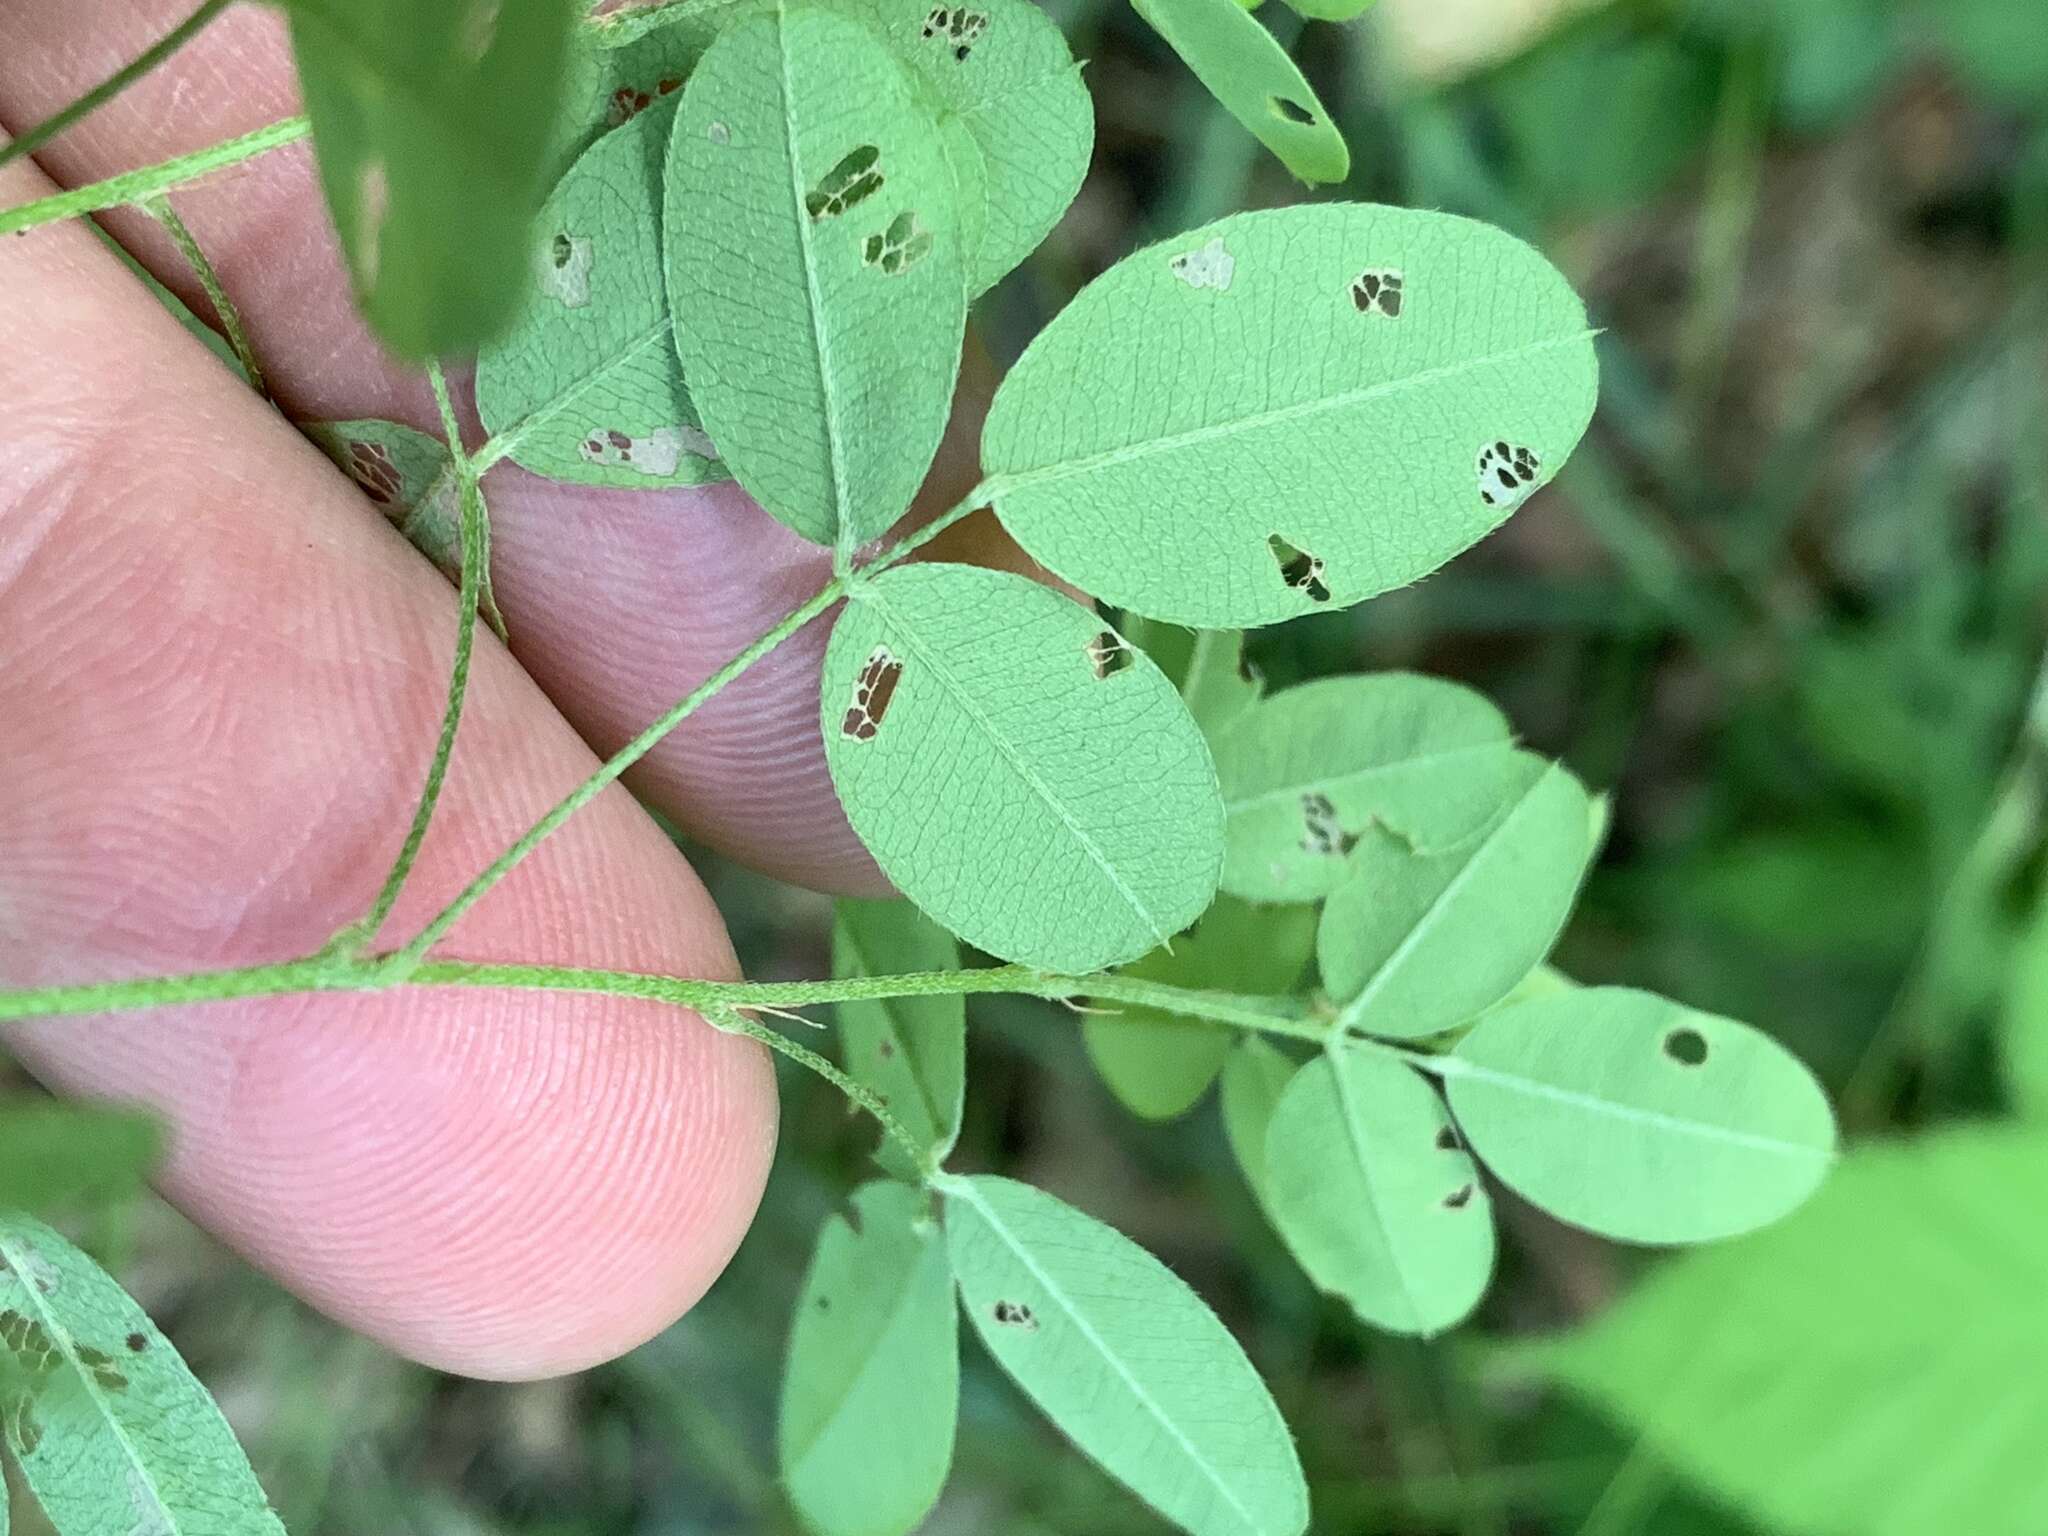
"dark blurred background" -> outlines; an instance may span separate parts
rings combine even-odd
[[[1500,701],[1527,740],[1615,796],[1611,839],[1558,963],[1582,981],[1637,983],[1760,1024],[1815,1065],[1857,1138],[2002,1111],[1997,1045],[2016,955],[2039,901],[2048,621],[2048,7],[2035,0],[1389,0],[1356,25],[1303,24],[1272,0],[1258,13],[1295,52],[1350,138],[1356,173],[1335,195],[1470,212],[1534,239],[1585,293],[1602,336],[1603,409],[1561,480],[1490,541],[1415,589],[1255,637],[1250,655],[1271,686],[1338,671],[1406,667],[1467,680]],[[249,1273],[152,1198],[97,1212],[81,1229],[216,1389],[294,1532],[555,1536],[793,1531],[775,1481],[774,1408],[789,1311],[820,1220],[866,1172],[872,1135],[829,1086],[786,1072],[783,1150],[760,1222],[731,1271],[692,1317],[620,1364],[571,1381],[510,1389],[437,1378],[342,1334]],[[1502,1273],[1475,1323],[1431,1344],[1374,1335],[1315,1292],[1259,1217],[1227,1156],[1213,1101],[1167,1127],[1136,1123],[1092,1074],[1071,1016],[1019,999],[974,1002],[968,1122],[958,1162],[1029,1177],[1131,1233],[1188,1278],[1245,1341],[1300,1439],[1321,1533],[1731,1533],[1759,1530],[1636,1438],[1508,1368],[1503,1342],[1594,1317],[1653,1260],[1553,1224],[1502,1194]],[[1300,192],[1115,0],[1052,0],[1092,85],[1099,121],[1095,170],[1062,229],[981,308],[981,342],[1006,362],[1084,281],[1138,245],[1238,208],[1292,201]],[[956,1472],[930,1532],[1079,1536],[1166,1529],[1069,1449],[971,1344]],[[830,904],[702,860],[754,976],[827,974]]]

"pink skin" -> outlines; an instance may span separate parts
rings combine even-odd
[[[315,451],[232,380],[76,225],[0,242],[0,921],[0,986],[79,981],[284,959],[315,947],[367,906],[409,815],[439,716],[454,622],[451,589]],[[7,1044],[54,1086],[159,1108],[175,1133],[165,1189],[196,1217],[327,1312],[424,1361],[478,1375],[517,1379],[577,1369],[632,1347],[685,1311],[723,1267],[755,1211],[774,1143],[773,1080],[759,1051],[674,1010],[622,1001],[448,991],[254,1001],[11,1028]],[[492,474],[496,580],[515,654],[484,636],[444,808],[389,933],[409,932],[613,748],[824,582],[826,561],[732,490],[662,494],[565,491],[505,466]],[[354,317],[302,145],[177,194],[177,205],[237,298],[281,402],[299,417],[434,420],[421,384],[385,362]],[[817,729],[818,624],[707,709],[641,766],[633,787],[696,835],[771,872],[833,890],[881,889],[829,791]],[[723,924],[695,876],[641,808],[619,789],[606,792],[464,921],[443,948],[452,955],[736,975]],[[48,176],[72,185],[189,150],[296,110],[276,16],[255,7],[232,12],[175,62],[36,157]],[[18,0],[0,8],[0,125],[18,133],[135,54],[188,10],[187,0]],[[109,221],[127,247],[181,292],[193,286],[158,229],[132,214]],[[22,163],[0,172],[0,205],[47,192],[43,173]]]

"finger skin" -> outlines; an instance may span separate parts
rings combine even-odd
[[[733,487],[675,492],[593,490],[543,482],[506,463],[487,478],[493,516],[493,578],[516,656],[598,752],[612,752],[831,579],[829,553],[787,531]],[[283,408],[301,421],[385,417],[433,431],[436,417],[422,382],[389,363],[360,324],[319,197],[309,145],[297,144],[175,195],[175,203],[241,309],[256,353]],[[882,896],[889,889],[846,821],[828,777],[819,733],[818,674],[830,620],[820,620],[686,724],[629,775],[627,783],[697,840],[770,875],[834,892]],[[59,180],[75,184],[202,147],[299,110],[281,21],[271,10],[252,6],[231,11],[172,61],[38,155]],[[187,0],[57,0],[0,5],[0,121],[18,132],[144,48],[183,16]],[[148,218],[132,213],[111,217],[110,228],[156,275],[197,307],[204,302],[183,263]],[[973,484],[973,421],[956,426],[931,511]],[[997,545],[991,527],[971,547]]]
[[[303,441],[230,378],[80,226],[0,242],[0,986],[45,985],[284,960],[311,951],[368,907],[410,815],[440,714],[455,625],[451,591]],[[518,1379],[578,1369],[637,1344],[687,1309],[728,1260],[756,1207],[773,1149],[775,1088],[759,1048],[654,1004],[518,992],[412,991],[228,1003],[12,1027],[7,1041],[42,1077],[75,1092],[155,1106],[174,1129],[165,1189],[191,1213],[328,1313],[425,1362],[476,1375]],[[638,804],[609,789],[476,908],[443,946],[449,955],[731,976],[737,968],[721,923],[700,883]],[[411,932],[596,763],[513,660],[483,634],[447,795],[389,935]],[[45,190],[29,166],[0,171],[0,202]]]

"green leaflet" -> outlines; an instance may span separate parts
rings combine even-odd
[[[1349,174],[1350,158],[1343,137],[1284,48],[1237,0],[1133,0],[1134,9],[1169,45],[1217,100],[1297,177],[1310,184],[1340,182]]]
[[[0,1115],[0,1210],[43,1210],[86,1196],[104,1200],[132,1193],[148,1175],[162,1150],[162,1132],[155,1119],[135,1111],[79,1104],[29,1103],[8,1105]]]
[[[1246,1034],[1233,1046],[1222,1068],[1220,1097],[1226,1137],[1256,1199],[1270,1217],[1272,1202],[1267,1162],[1267,1136],[1273,1113],[1297,1069],[1295,1061],[1262,1037]]]
[[[444,441],[395,422],[368,419],[302,424],[302,431],[384,514],[394,527],[453,584],[461,583],[461,491]],[[488,559],[480,577],[479,611],[501,640],[508,634],[494,594]]]
[[[662,175],[674,98],[640,111],[585,152],[550,195],[529,239],[530,273],[523,306],[509,334],[479,357],[476,381],[478,415],[512,459],[533,472],[558,481],[636,489],[687,486],[727,478],[714,446],[702,429],[677,361],[664,284],[661,242]]]
[[[750,7],[760,9],[760,0],[709,0],[683,10],[641,7],[595,19],[579,29],[564,92],[565,104],[550,163],[557,178],[602,137],[676,95],[721,29]]]
[[[1527,754],[1519,754],[1519,784],[1491,824],[1465,842],[1438,853],[1423,852],[1379,827],[1367,828],[1350,859],[1348,877],[1324,905],[1316,943],[1322,978],[1347,1025],[1389,1038],[1418,1038],[1464,1023],[1507,996],[1550,952],[1569,915],[1589,861],[1589,796],[1568,771]]]
[[[941,1161],[951,1151],[960,1128],[965,1084],[965,998],[952,996],[911,996],[836,1004],[844,1064],[848,1073],[880,1095],[904,1126]],[[962,965],[957,944],[906,901],[838,901],[833,943],[834,977],[883,976],[925,971],[957,971]],[[901,1176],[916,1176],[901,1148],[885,1136],[876,1155],[883,1165]]]
[[[1306,907],[1257,907],[1223,896],[1171,947],[1154,950],[1123,970],[1124,975],[1189,988],[1251,994],[1293,993],[1314,949],[1315,915]],[[1135,1114],[1154,1121],[1175,1118],[1193,1107],[1215,1078],[1231,1045],[1231,1031],[1219,1026],[1143,1008],[1106,1005],[1083,1021],[1083,1037],[1092,1062],[1117,1098]]]
[[[1537,1347],[1532,1358],[1550,1374],[1645,1438],[1656,1456],[1770,1530],[1794,1536],[1924,1536],[1929,1533],[2035,1531],[2048,1504],[2048,1463],[2041,1455],[2041,1426],[2048,1421],[2048,1331],[2042,1328],[2043,1297],[2048,1295],[2048,1231],[2038,1217],[2048,1198],[2048,1137],[2037,1130],[1987,1124],[1950,1130],[1920,1141],[1853,1148],[1798,1219],[1739,1244],[1709,1248],[1666,1261],[1614,1308],[1577,1333]]]
[[[2018,1110],[2032,1120],[2048,1120],[2048,900],[2042,900],[2017,939],[2003,995],[2002,1054],[2008,1088]]]
[[[214,1402],[141,1309],[87,1257],[50,1229],[22,1215],[0,1215],[0,1433],[53,1526],[71,1536],[124,1536],[140,1531],[176,1536],[280,1536],[283,1530]]]
[[[920,0],[836,0],[836,5],[887,42],[937,125],[957,184],[963,266],[970,298],[990,288],[1043,240],[1072,202],[1088,169],[1093,143],[1092,102],[1059,29],[1031,0],[964,0],[957,4]]]
[[[1302,1266],[1322,1290],[1341,1297],[1368,1324],[1406,1334],[1434,1335],[1462,1322],[1483,1295],[1492,1274],[1495,1244],[1490,1202],[1437,1094],[1409,1065],[1367,1049],[1339,1047],[1297,1072],[1272,1115],[1265,1152],[1265,1181],[1273,1220]]]
[[[933,123],[886,50],[855,22],[818,10],[780,10],[734,24],[707,52],[683,90],[668,161],[664,248],[677,351],[705,426],[735,478],[773,515],[804,537],[850,552],[901,517],[933,459],[949,410],[964,330],[965,300],[953,182]]]
[[[1370,10],[1377,0],[1287,0],[1288,7],[1307,19],[1340,22],[1353,20]]]
[[[1643,1243],[1700,1242],[1739,1234],[1778,1220],[1802,1204],[1825,1177],[1834,1156],[1835,1128],[1826,1097],[1803,1064],[1758,1030],[1641,992],[1618,988],[1588,988],[1492,1010],[1439,1065],[1457,1124],[1476,1155],[1514,1191],[1562,1219],[1608,1236]]]
[[[1287,1427],[1243,1351],[1199,1297],[1152,1256],[1105,1225],[1031,1186],[995,1177],[945,1177],[937,1184],[946,1201],[946,1239],[962,1302],[990,1352],[1073,1442],[1172,1522],[1196,1536],[1293,1536],[1308,1525],[1307,1490]]]
[[[1191,712],[1212,743],[1258,703],[1262,686],[1245,661],[1242,631],[1202,630],[1195,633],[1187,669],[1180,686]]]
[[[1393,673],[1325,679],[1290,689],[1259,702],[1213,742],[1228,820],[1223,888],[1251,900],[1312,900],[1334,891],[1346,878],[1348,853],[1369,826],[1377,822],[1427,851],[1452,846],[1475,834],[1498,812],[1519,765],[1506,721],[1488,700],[1461,686],[1413,675]]]
[[[998,391],[981,439],[991,498],[1004,525],[1039,562],[1105,601],[1153,617],[1204,628],[1263,624],[1348,605],[1419,579],[1492,531],[1562,466],[1592,416],[1597,372],[1584,307],[1549,262],[1511,236],[1464,218],[1356,203],[1323,203],[1237,214],[1127,257],[1086,287],[1034,340]]]
[[[936,1502],[950,1467],[958,1408],[957,1324],[945,1247],[919,1190],[886,1181],[867,1184],[853,1194],[851,1215],[827,1220],[798,1302],[782,1393],[778,1442],[783,1480],[809,1528],[823,1536],[900,1536],[916,1528]]]
[[[974,567],[920,562],[857,584],[828,646],[822,673],[822,725],[828,764],[851,823],[894,884],[941,924],[989,953],[1056,972],[1081,973],[1133,959],[1189,924],[1211,902],[1221,858],[1222,815],[1208,754],[1193,720],[1159,669],[1078,604],[1023,577]]]
[[[513,314],[528,253],[527,229],[543,191],[578,0],[528,0],[501,6],[453,0],[287,0],[293,48],[314,138],[325,195],[365,316],[394,353],[414,361],[470,351],[499,331]]]

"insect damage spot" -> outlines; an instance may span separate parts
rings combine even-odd
[[[1317,857],[1343,857],[1349,855],[1359,838],[1342,830],[1334,804],[1321,792],[1308,792],[1302,798],[1304,833],[1301,846],[1305,852]]]
[[[927,14],[921,35],[928,41],[939,41],[951,51],[956,61],[964,62],[969,58],[974,44],[987,29],[989,22],[988,14],[963,6],[936,6]]]
[[[721,120],[713,120],[707,125],[706,136],[713,143],[722,147],[731,144],[731,134],[729,126]]]
[[[1318,120],[1317,114],[1305,106],[1287,97],[1277,95],[1270,98],[1269,105],[1274,115],[1284,121],[1303,126],[1314,125]]]
[[[608,126],[615,128],[622,125],[650,107],[657,99],[668,96],[681,87],[682,79],[670,77],[659,80],[651,91],[630,85],[618,87],[608,100],[605,117]]]
[[[1467,1183],[1445,1196],[1442,1203],[1445,1208],[1455,1210],[1461,1209],[1468,1205],[1475,1192],[1473,1184]]]
[[[596,466],[622,468],[649,478],[666,478],[676,472],[685,453],[713,461],[719,457],[717,449],[707,435],[694,426],[684,424],[656,429],[639,438],[614,429],[595,429],[578,444],[579,457]]]
[[[1027,1332],[1036,1332],[1040,1325],[1032,1309],[1027,1304],[998,1300],[991,1311],[994,1319],[999,1325],[1015,1328]]]
[[[883,1037],[878,1041],[878,1054],[884,1060],[893,1059],[896,1054],[896,1047],[890,1039]]]
[[[885,644],[873,649],[855,682],[853,699],[842,721],[842,735],[850,739],[864,742],[873,740],[893,698],[903,670],[903,663],[893,655]]]
[[[1404,302],[1404,276],[1400,271],[1391,269],[1367,269],[1354,279],[1350,288],[1351,299],[1359,313],[1375,314],[1391,319],[1400,319]]]
[[[1228,291],[1234,278],[1235,261],[1221,237],[1217,235],[1196,251],[1181,253],[1170,259],[1169,266],[1174,276],[1192,288]]]
[[[365,496],[380,507],[389,507],[397,501],[403,489],[403,477],[384,444],[353,439],[347,445],[347,456],[344,468]]]
[[[1102,680],[1121,672],[1131,665],[1134,655],[1132,648],[1114,631],[1104,630],[1089,640],[1084,650],[1096,678]]]
[[[1268,537],[1268,545],[1285,584],[1301,592],[1313,603],[1324,603],[1330,599],[1330,592],[1323,580],[1324,566],[1321,559],[1292,545],[1276,532]]]
[[[590,282],[594,256],[593,243],[589,238],[574,236],[566,232],[556,232],[543,241],[536,254],[535,275],[540,290],[570,310],[585,307],[590,301]]]
[[[871,196],[883,185],[883,175],[878,166],[879,150],[875,145],[861,145],[851,151],[832,167],[806,195],[806,210],[814,222],[837,217]]]
[[[914,211],[906,211],[897,215],[884,231],[867,236],[863,245],[863,260],[866,265],[879,268],[884,275],[896,275],[906,271],[924,258],[932,250],[933,236],[923,225]]]
[[[1461,1150],[1462,1143],[1457,1132],[1453,1127],[1446,1125],[1438,1130],[1434,1139],[1436,1147],[1441,1150],[1450,1151]]]
[[[1540,460],[1531,449],[1501,440],[1487,445],[1478,454],[1477,471],[1480,497],[1487,506],[1512,511],[1531,493],[1541,468]]]
[[[141,1353],[147,1350],[148,1340],[142,1332],[132,1332],[125,1338],[125,1346],[131,1353]]]
[[[1708,1055],[1708,1045],[1704,1036],[1696,1030],[1689,1028],[1677,1028],[1666,1034],[1663,1043],[1664,1053],[1675,1062],[1688,1067],[1694,1067],[1704,1064]]]

